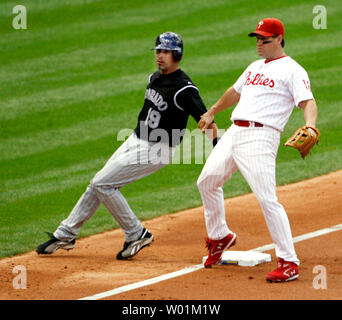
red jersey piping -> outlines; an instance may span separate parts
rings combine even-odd
[[[286,55],[270,60],[265,60],[264,62],[265,64],[273,61],[276,60],[286,57],[288,56]]]

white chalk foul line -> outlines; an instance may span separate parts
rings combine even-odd
[[[313,232],[298,236],[293,238],[293,241],[294,243],[309,239],[340,230],[342,230],[342,224],[340,224],[334,226],[319,230]],[[261,252],[270,250],[274,248],[275,247],[274,243],[272,243],[264,246],[249,250],[250,251],[256,251]]]
[[[200,265],[194,265],[180,270],[175,272],[170,273],[149,279],[140,282],[127,285],[111,290],[91,296],[80,299],[78,300],[96,300],[111,296],[128,291],[146,286],[170,279],[190,273],[198,270],[202,268],[203,268],[203,264],[198,264]]]
[[[135,283],[127,285],[111,290],[90,296],[82,298],[78,300],[96,300],[101,299],[135,289],[150,285],[166,280],[170,279],[190,273],[204,268],[203,262],[202,264],[194,265],[174,272],[159,276],[149,279]],[[337,231],[342,230],[342,223],[331,227],[319,230],[299,236],[293,238],[294,243],[298,242],[326,234]],[[256,251],[261,252],[270,250],[274,248],[274,243],[259,247],[248,251]]]

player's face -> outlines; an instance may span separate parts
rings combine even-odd
[[[270,37],[256,36],[257,40],[256,44],[257,46],[258,55],[266,59],[272,57],[274,53],[275,52],[279,49],[280,41],[279,37]]]
[[[157,51],[156,49],[155,57],[157,65],[161,73],[164,74],[172,73],[173,72],[179,68],[179,66],[178,62],[174,60],[173,56],[172,51],[168,50],[164,50],[158,49]]]

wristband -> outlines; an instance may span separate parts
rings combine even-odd
[[[216,145],[220,139],[221,138],[217,137],[213,139],[212,142],[213,146],[217,146]]]

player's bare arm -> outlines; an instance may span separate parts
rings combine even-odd
[[[304,118],[307,126],[312,127],[316,127],[316,123],[318,115],[318,109],[315,100],[311,99],[309,100],[303,101],[299,103],[299,107],[304,110]]]
[[[240,98],[240,94],[232,87],[230,87],[221,97],[206,113],[201,116],[201,119],[198,124],[199,129],[203,132],[213,123],[214,117],[215,115],[223,110],[233,106],[238,102]]]

